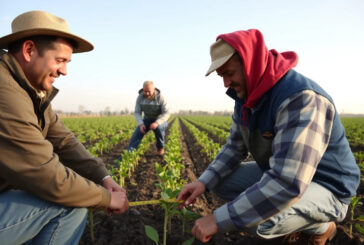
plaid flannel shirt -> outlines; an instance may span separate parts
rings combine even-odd
[[[335,112],[334,105],[326,98],[310,90],[305,90],[288,97],[279,107],[274,128],[276,133],[272,143],[272,155],[269,160],[270,169],[263,174],[261,180],[243,192],[233,200],[225,204],[214,211],[214,217],[220,232],[230,231],[245,227],[251,227],[259,224],[294,204],[302,196],[313,177],[317,167],[328,145]],[[198,179],[211,191],[221,179],[229,175],[246,157],[248,152],[238,128],[242,127],[233,122],[228,140],[216,158]]]

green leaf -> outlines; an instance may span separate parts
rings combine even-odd
[[[155,167],[157,172],[161,172],[161,166],[157,163],[155,163]]]
[[[194,237],[191,238],[182,243],[182,245],[189,245],[193,244],[193,243],[195,239]]]
[[[148,225],[145,225],[145,231],[146,235],[158,245],[159,240],[159,236],[156,230],[152,227]]]
[[[184,218],[189,219],[197,219],[201,217],[202,216],[198,214],[189,210],[184,207],[182,211],[183,213]]]
[[[161,192],[161,196],[163,200],[166,200],[170,198],[168,194],[164,192]]]
[[[355,224],[356,229],[362,234],[364,234],[364,228],[359,225],[360,224]]]
[[[357,221],[364,221],[364,215],[361,215],[355,219],[359,220]]]

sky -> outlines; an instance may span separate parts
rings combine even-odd
[[[91,42],[95,47],[94,51],[74,55],[67,68],[68,72],[67,76],[58,78],[54,84],[60,91],[52,103],[54,109],[71,112],[78,112],[80,108],[97,112],[106,110],[115,111],[128,110],[133,112],[138,91],[145,80],[152,80],[166,98],[171,112],[177,112],[181,110],[224,111],[232,111],[234,102],[226,95],[222,80],[214,73],[207,77],[204,76],[210,64],[209,48],[218,35],[239,30],[258,29],[262,32],[268,49],[275,49],[280,52],[295,51],[300,58],[295,70],[314,80],[332,96],[339,113],[364,113],[364,79],[362,75],[364,70],[364,0],[307,0],[303,1],[281,0],[227,0],[223,1],[211,0],[136,0],[132,1],[116,0],[95,1],[91,0],[71,0],[56,1],[34,0],[0,0],[0,37],[11,34],[11,21],[20,14],[32,10],[42,10],[63,18],[68,22],[71,32]]]

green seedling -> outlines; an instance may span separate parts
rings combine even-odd
[[[352,236],[352,229],[354,221],[354,211],[356,207],[362,205],[362,201],[361,203],[360,200],[361,198],[357,196],[355,196],[351,198],[351,204],[350,213],[350,217],[349,234],[351,238]]]

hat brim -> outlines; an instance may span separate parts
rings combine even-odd
[[[234,53],[231,54],[226,56],[225,56],[212,62],[208,70],[205,75],[206,76],[210,75],[213,72],[217,69],[224,65],[233,55]]]
[[[1,38],[0,39],[0,48],[4,49],[8,49],[9,44],[15,41],[25,38],[33,36],[44,35],[53,36],[57,36],[57,37],[69,39],[77,43],[77,47],[74,47],[73,52],[74,53],[78,53],[90,51],[94,48],[92,44],[84,39],[72,34],[60,31],[58,31],[51,29],[42,28],[40,29],[35,29],[23,31],[18,32],[7,35]]]

